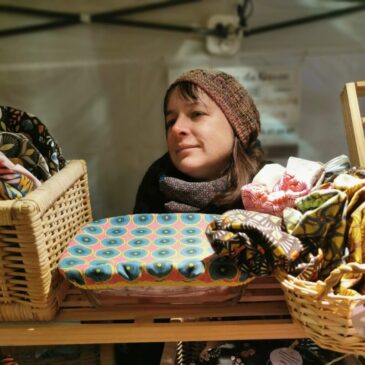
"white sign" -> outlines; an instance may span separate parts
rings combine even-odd
[[[237,78],[246,89],[252,97],[260,113],[262,125],[260,139],[263,146],[282,145],[292,145],[298,143],[297,130],[299,119],[300,104],[299,85],[299,69],[296,67],[287,67],[283,68],[267,66],[250,67],[242,66],[237,67],[216,67],[219,69]],[[188,69],[171,69],[169,72],[169,84]]]

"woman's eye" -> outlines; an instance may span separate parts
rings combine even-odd
[[[167,129],[171,128],[174,124],[176,120],[174,119],[169,119],[171,120],[167,120],[165,126],[166,124],[166,129]]]
[[[191,115],[192,115],[193,119],[195,117],[199,117],[205,115],[205,113],[201,111],[193,111]]]

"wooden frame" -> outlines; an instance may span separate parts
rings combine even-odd
[[[239,302],[234,303],[230,302],[190,305],[125,304],[111,307],[95,307],[89,300],[87,295],[78,288],[69,289],[58,314],[52,321],[2,322],[0,328],[0,346],[25,346],[48,345],[83,344],[100,344],[100,355],[101,365],[112,364],[114,356],[113,343],[143,342],[160,342],[234,340],[257,339],[279,339],[302,338],[307,337],[301,327],[293,322],[290,316],[282,293],[279,289],[279,283],[259,278],[249,285]]]
[[[358,99],[360,97],[365,96],[365,81],[361,81],[357,82],[352,82],[346,84],[341,94],[341,98],[343,114],[350,160],[353,165],[359,167],[365,167],[365,136],[364,131],[365,119],[361,115]]]

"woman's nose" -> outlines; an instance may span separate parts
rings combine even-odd
[[[179,115],[176,120],[171,129],[171,133],[172,132],[175,134],[181,135],[182,134],[187,134],[189,131],[189,121],[186,115]]]

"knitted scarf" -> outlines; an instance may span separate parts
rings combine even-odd
[[[209,206],[216,195],[226,190],[228,185],[227,177],[222,177],[215,180],[204,182],[190,182],[178,178],[166,176],[161,176],[159,182],[159,188],[167,200],[165,207],[168,212],[202,212]]]

